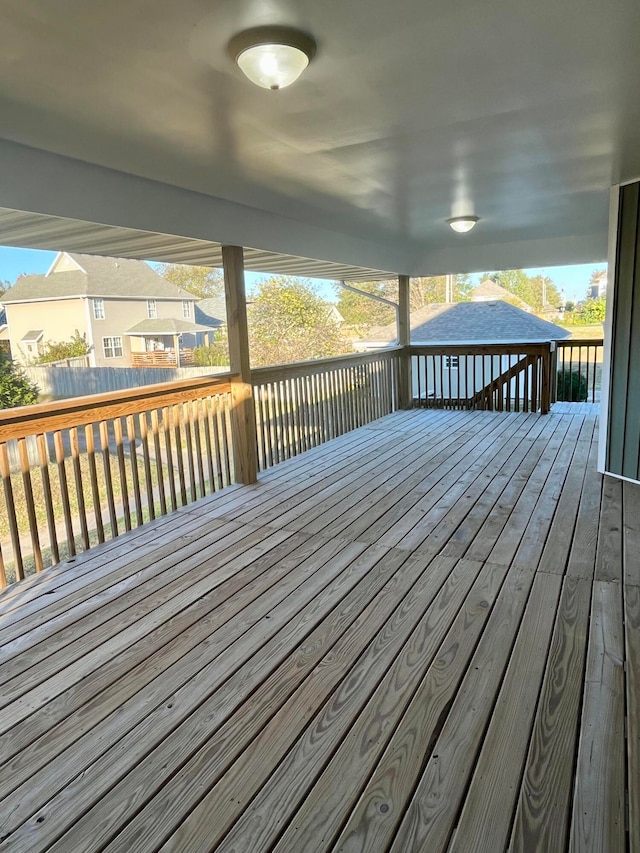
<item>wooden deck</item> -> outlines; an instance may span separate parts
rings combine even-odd
[[[13,851],[325,851],[611,851],[640,850],[640,730],[640,489],[596,474],[595,416],[588,411],[536,415],[416,410],[392,415],[271,469],[255,486],[232,487],[5,591],[1,598],[0,849]]]

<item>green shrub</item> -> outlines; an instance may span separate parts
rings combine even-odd
[[[0,409],[26,405],[38,403],[38,387],[28,379],[22,370],[4,351],[0,350]]]
[[[557,380],[557,400],[565,402],[583,402],[587,400],[588,394],[588,385],[586,377],[578,370],[570,371],[558,371]]]
[[[45,364],[72,358],[81,357],[90,353],[91,348],[86,339],[86,335],[82,334],[76,329],[74,335],[67,341],[47,341],[44,346],[44,351],[35,359],[34,363],[39,364]]]
[[[194,364],[197,366],[214,366],[221,367],[229,365],[228,347],[225,340],[216,340],[212,344],[195,347],[193,353]]]

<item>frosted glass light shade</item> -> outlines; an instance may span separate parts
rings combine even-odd
[[[466,233],[472,230],[479,220],[479,217],[471,216],[466,217],[457,217],[446,220],[453,230],[459,233]]]
[[[299,49],[286,45],[269,44],[252,47],[246,50],[238,56],[237,63],[243,72],[253,83],[264,88],[275,90],[283,88],[295,82],[309,64],[309,58]]]
[[[316,52],[316,44],[312,37],[290,27],[259,27],[238,33],[229,43],[229,53],[249,80],[261,87],[273,90],[281,89],[294,83],[306,68]]]

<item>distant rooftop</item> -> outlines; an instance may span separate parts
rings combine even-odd
[[[502,300],[514,305],[532,314],[534,310],[531,305],[500,285],[492,279],[488,278],[482,281],[471,293],[471,302]]]
[[[498,342],[528,342],[565,339],[570,337],[570,333],[556,325],[541,319],[507,302],[497,300],[489,301],[430,304],[411,314],[411,343]],[[393,323],[382,327],[373,327],[366,336],[365,343],[384,345],[396,342],[396,327]]]
[[[1,298],[4,303],[77,297],[148,299],[167,299],[196,301],[197,297],[175,286],[159,275],[145,261],[61,252],[56,258],[47,274],[22,276]]]
[[[198,301],[194,307],[195,321],[213,329],[225,326],[227,321],[226,314],[225,300],[224,297],[209,297]]]

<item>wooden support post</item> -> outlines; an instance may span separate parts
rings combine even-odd
[[[230,372],[237,375],[231,382],[231,418],[233,449],[234,482],[248,484],[256,482],[258,466],[256,420],[251,379],[244,272],[243,248],[234,246],[223,246],[222,251],[224,274],[230,368]]]
[[[557,388],[558,382],[557,378],[558,370],[558,349],[556,343],[552,342],[551,346],[550,365],[550,401],[551,405],[557,401]]]
[[[398,345],[403,347],[408,348],[410,343],[410,276],[398,275],[399,289],[399,308],[397,316],[397,331]],[[398,394],[399,408],[404,409],[411,408],[413,401],[411,366],[411,357],[407,349],[400,354],[399,384]]]
[[[551,406],[552,392],[552,351],[555,355],[555,342],[550,342],[544,349],[542,357],[542,378],[541,401],[541,414],[548,414]]]

